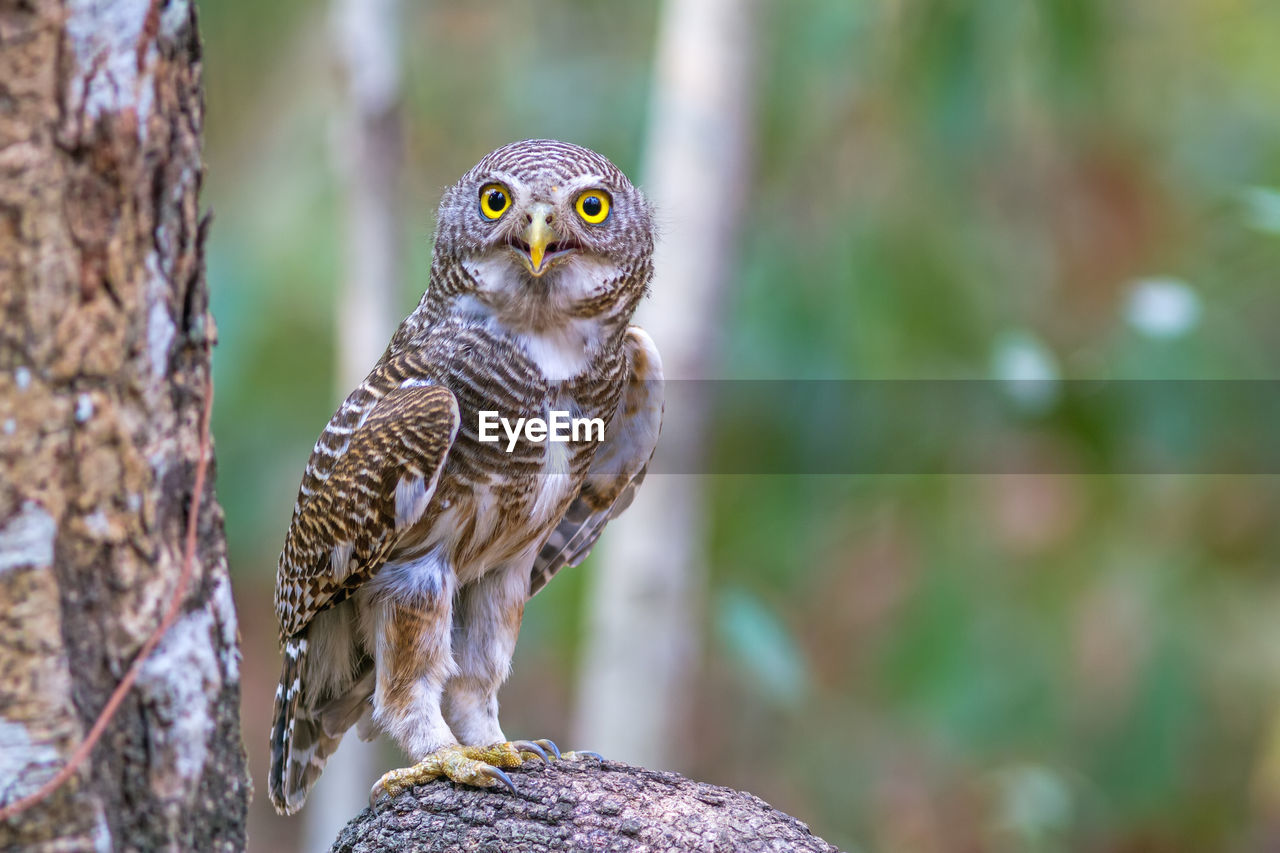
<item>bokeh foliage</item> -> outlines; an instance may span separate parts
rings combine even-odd
[[[711,579],[705,603],[705,653],[683,771],[760,793],[848,850],[1254,849],[1280,837],[1280,541],[1280,483],[1268,476],[945,476],[926,472],[892,477],[720,477],[712,480]],[[1280,361],[1280,6],[1269,0],[896,0],[760,1],[753,178],[725,321],[725,378],[974,379],[1013,374],[1074,378],[1269,378]],[[201,4],[209,101],[207,199],[216,212],[208,266],[221,341],[216,354],[218,471],[246,640],[245,728],[251,739],[275,680],[268,601],[275,560],[303,462],[339,395],[332,385],[341,196],[329,158],[336,84],[322,3],[221,0]],[[657,4],[506,3],[406,2],[406,312],[423,286],[438,192],[487,150],[513,138],[553,135],[598,148],[634,175],[641,161]],[[509,731],[565,731],[588,565],[563,576],[530,607],[504,707]],[[1087,423],[1009,452],[1058,471],[1089,448],[1108,424]],[[1151,296],[1195,308],[1161,327]],[[725,213],[708,197],[705,216]]]

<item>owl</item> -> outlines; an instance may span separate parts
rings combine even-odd
[[[656,446],[663,410],[662,364],[651,338],[630,321],[652,277],[653,229],[649,202],[616,166],[592,150],[553,140],[511,143],[490,153],[444,193],[439,209],[428,288],[363,382],[347,397],[322,432],[306,467],[278,566],[275,604],[284,656],[271,736],[270,799],[279,813],[296,813],[345,732],[354,725],[365,739],[387,732],[417,763],[378,779],[371,800],[441,776],[476,787],[513,786],[505,768],[561,755],[549,739],[508,741],[499,724],[497,691],[507,676],[526,602],[561,568],[582,561],[609,520],[629,506]],[[555,429],[569,422],[600,425],[598,430]]]

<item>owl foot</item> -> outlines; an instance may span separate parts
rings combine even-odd
[[[528,759],[537,758],[544,762],[551,761],[549,753],[559,758],[560,752],[553,742],[546,740],[531,741],[520,740],[484,746],[449,745],[433,752],[411,767],[393,770],[383,775],[370,791],[370,804],[374,805],[382,797],[390,798],[411,787],[443,777],[460,784],[486,788],[504,785],[513,793],[517,793],[514,783],[502,768],[520,767]]]

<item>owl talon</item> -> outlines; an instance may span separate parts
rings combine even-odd
[[[577,751],[571,751],[563,753],[563,759],[571,761],[586,758],[590,758],[599,761],[603,761],[604,757],[599,753],[594,751],[579,750]]]
[[[533,742],[543,747],[548,752],[554,755],[557,760],[562,758],[561,752],[557,745],[550,739],[540,739]]]
[[[547,752],[543,747],[540,742],[525,740],[512,741],[512,746],[521,753],[531,753],[539,757],[543,763],[549,763],[549,757]]]
[[[406,789],[414,784],[416,780],[412,779],[419,767],[397,769],[384,774],[371,788],[369,798],[370,807],[376,809],[381,802],[390,800]]]
[[[518,792],[513,782],[508,775],[501,769],[492,765],[486,764],[481,764],[476,771],[477,775],[489,778],[506,786],[512,794],[518,795]]]

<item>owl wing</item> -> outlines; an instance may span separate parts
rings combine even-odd
[[[391,361],[374,373],[340,408],[322,434],[308,464],[278,567],[275,606],[283,640],[303,630],[316,614],[346,598],[379,569],[402,532],[420,519],[430,501],[460,424],[456,398],[447,388],[412,377],[405,365]]]
[[[595,455],[583,486],[539,551],[531,571],[529,596],[535,595],[563,566],[576,566],[586,557],[608,522],[622,513],[632,502],[656,447],[662,421],[664,400],[662,362],[653,341],[642,328],[630,326],[624,340],[624,350],[629,366],[627,382],[610,425],[609,434]]]

